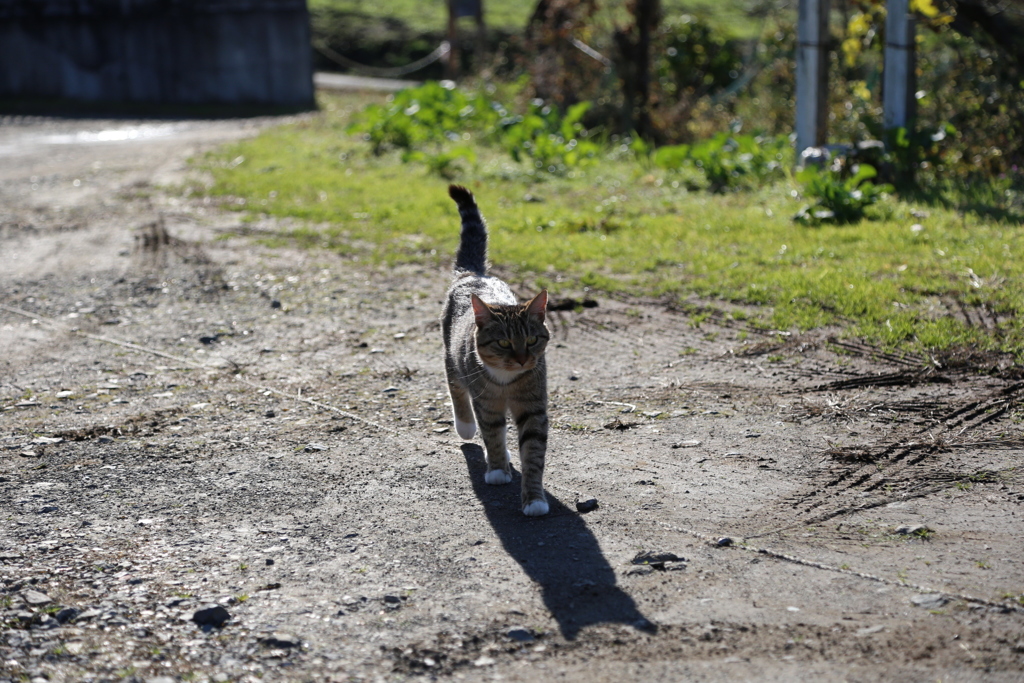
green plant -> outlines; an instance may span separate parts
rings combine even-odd
[[[498,129],[498,135],[502,145],[516,161],[532,160],[535,167],[553,174],[558,174],[594,159],[600,148],[595,142],[586,139],[588,134],[581,121],[584,115],[591,106],[589,102],[583,102],[570,106],[563,117],[555,108],[546,105],[541,101],[535,100],[525,115],[502,120]]]
[[[464,170],[459,162],[464,161],[475,164],[476,156],[472,149],[466,146],[460,146],[453,149],[432,154],[421,151],[407,151],[402,157],[403,162],[418,161],[426,164],[430,171],[446,179],[452,180]]]
[[[426,163],[431,169],[444,177],[453,177],[457,170],[456,162],[462,160],[476,161],[476,154],[465,143],[453,149],[444,148],[449,143],[470,141],[476,135],[481,141],[496,143],[518,162],[531,161],[535,169],[557,174],[593,159],[600,150],[599,145],[589,140],[582,119],[590,107],[589,101],[570,106],[564,113],[540,100],[533,100],[522,115],[513,115],[500,103],[481,93],[469,94],[457,88],[450,82],[428,82],[421,86],[399,91],[387,105],[372,104],[366,107],[346,129],[351,133],[361,133],[370,144],[374,154],[379,155],[392,148],[404,149],[403,162],[417,161]]]
[[[724,132],[692,145],[677,145],[661,147],[653,153],[652,160],[656,166],[669,170],[678,170],[689,164],[703,172],[712,191],[719,192],[751,184],[763,183],[783,176],[783,166],[791,153],[789,142],[784,136],[768,137],[735,134]]]
[[[421,86],[400,91],[385,105],[371,104],[361,111],[347,128],[349,133],[361,133],[370,144],[374,153],[378,155],[393,147],[408,150],[418,149],[429,143],[439,144],[468,135],[470,130],[476,130],[494,125],[506,112],[502,109],[494,109],[494,103],[481,94],[471,97],[451,83],[427,82]]]
[[[804,196],[816,200],[813,206],[805,206],[794,216],[794,220],[805,225],[815,225],[828,222],[840,224],[847,224],[860,221],[865,216],[865,209],[880,200],[885,194],[893,191],[892,185],[886,184],[877,185],[869,181],[878,175],[876,169],[867,164],[860,164],[854,167],[852,175],[844,179],[840,170],[832,168],[823,170],[809,164],[797,174],[797,180],[802,183]]]

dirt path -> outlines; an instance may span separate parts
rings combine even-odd
[[[521,516],[516,486],[486,487],[480,447],[455,437],[443,384],[437,319],[447,274],[415,266],[384,272],[328,253],[260,248],[247,239],[217,239],[237,228],[239,216],[162,188],[183,178],[187,155],[266,126],[269,121],[169,123],[29,120],[0,127],[0,602],[0,680],[387,680],[421,676],[475,680],[969,680],[1020,681],[1024,670],[1021,384],[1011,371],[943,368],[819,335],[771,336],[715,316],[699,325],[660,302],[597,300],[597,307],[553,313],[550,355],[553,426],[547,476],[553,513],[539,520]],[[196,626],[193,615],[217,604],[231,617],[222,628]],[[654,566],[631,562],[643,550],[682,558]],[[592,497],[600,507],[581,515],[574,504]],[[170,243],[153,224],[161,213]]]

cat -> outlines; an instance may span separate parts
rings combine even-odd
[[[460,185],[450,185],[448,194],[456,202],[461,218],[461,237],[454,264],[454,280],[447,293],[442,322],[445,352],[445,367],[457,434],[463,439],[470,440],[479,426],[486,450],[486,483],[497,485],[511,482],[511,464],[506,442],[506,414],[511,414],[517,428],[522,479],[521,499],[523,513],[528,516],[543,516],[549,511],[542,481],[548,437],[548,427],[545,349],[550,335],[544,323],[548,296],[546,289],[522,305],[507,284],[486,273],[487,230],[472,193]]]

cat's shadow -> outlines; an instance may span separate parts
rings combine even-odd
[[[474,491],[505,550],[516,560],[531,579],[541,587],[544,603],[557,622],[563,637],[572,640],[584,626],[602,623],[623,623],[648,632],[657,628],[642,615],[631,597],[617,586],[615,572],[602,553],[597,540],[580,514],[570,509],[550,493],[546,492],[550,508],[548,516],[528,519],[521,511],[519,473],[514,471],[512,483],[500,486],[487,485],[483,479],[486,468],[483,450],[479,445],[466,443],[461,446]]]

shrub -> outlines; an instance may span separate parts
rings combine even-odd
[[[794,216],[794,220],[805,225],[814,225],[826,222],[842,224],[857,222],[864,217],[866,208],[875,203],[887,193],[893,191],[892,186],[887,184],[877,185],[869,181],[878,174],[875,168],[867,164],[861,164],[855,167],[851,176],[844,179],[841,171],[835,167],[823,170],[813,166],[807,166],[797,174],[797,180],[803,184],[803,196],[816,199],[814,206],[805,206]]]
[[[705,174],[711,190],[718,192],[748,184],[765,182],[781,176],[790,151],[788,140],[785,136],[765,137],[720,133],[711,138],[691,145],[679,145],[662,147],[655,152],[652,159],[656,166],[671,170],[678,170],[690,163]]]

